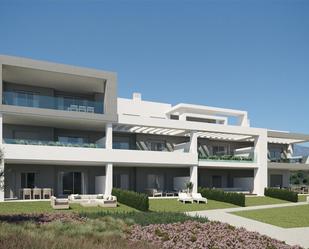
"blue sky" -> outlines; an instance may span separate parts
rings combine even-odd
[[[0,0],[0,54],[13,55],[115,71],[118,75],[118,91],[120,97],[130,97],[133,91],[141,92],[144,99],[175,104],[180,102],[248,110],[252,126],[309,133],[309,1],[303,0],[275,1],[219,0],[205,1],[159,0],[127,1],[71,0],[29,1]]]

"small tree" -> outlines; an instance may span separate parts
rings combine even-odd
[[[192,182],[188,182],[186,185],[187,191],[189,193],[191,193],[193,189],[193,185],[194,185]]]

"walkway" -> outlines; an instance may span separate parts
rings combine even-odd
[[[243,227],[250,231],[260,232],[259,233],[285,242],[290,245],[299,245],[305,248],[309,248],[309,227],[293,228],[283,228],[246,218],[231,214],[231,212],[253,210],[282,207],[294,206],[308,204],[307,202],[301,202],[297,203],[289,203],[270,205],[257,206],[222,209],[189,212],[186,214],[193,216],[202,216],[206,217],[210,220],[223,222],[228,223],[236,227]]]

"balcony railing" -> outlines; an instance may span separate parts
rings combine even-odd
[[[284,158],[271,158],[268,160],[272,163],[301,163],[308,164],[309,162],[308,156],[296,156],[298,157]]]
[[[29,107],[42,108],[60,110],[80,112],[96,113],[102,114],[104,109],[103,106],[103,100],[102,102],[71,98],[63,97],[57,97],[41,95],[15,92],[9,91],[5,91],[3,94],[3,104],[8,105],[22,106]]]
[[[249,157],[240,156],[228,155],[213,155],[207,156],[199,155],[199,160],[214,161],[231,162],[254,162],[254,159]]]
[[[93,148],[103,148],[105,147],[101,144],[97,143],[74,143],[55,141],[41,140],[21,139],[9,139],[5,138],[4,140],[3,138],[4,143],[9,144],[29,145],[51,146],[73,147]]]

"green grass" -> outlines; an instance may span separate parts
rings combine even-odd
[[[298,195],[298,202],[305,202],[307,197],[308,196],[309,196],[309,195],[302,195]]]
[[[114,212],[125,212],[136,211],[135,209],[119,203],[117,208],[113,208],[91,207],[83,207],[78,204],[70,204],[70,209],[68,210],[56,210],[52,209],[52,208],[49,201],[40,201],[38,202],[8,202],[0,203],[0,214],[11,214],[28,213],[32,213],[55,212],[95,212],[103,211]]]
[[[219,209],[237,207],[236,205],[231,204],[212,200],[208,200],[208,204],[200,203],[201,204],[193,203],[194,204],[188,203],[184,204],[184,203],[177,201],[177,199],[151,199],[150,201],[149,199],[150,207],[150,211],[167,212],[182,212],[197,211],[204,210]]]
[[[306,205],[296,206],[285,207],[265,209],[245,211],[236,212],[232,213],[246,218],[252,219],[266,223],[285,228],[302,227],[309,227],[309,206],[307,203]]]
[[[246,207],[249,206],[269,205],[273,204],[290,203],[287,201],[283,200],[269,197],[265,196],[266,197],[246,197]]]

